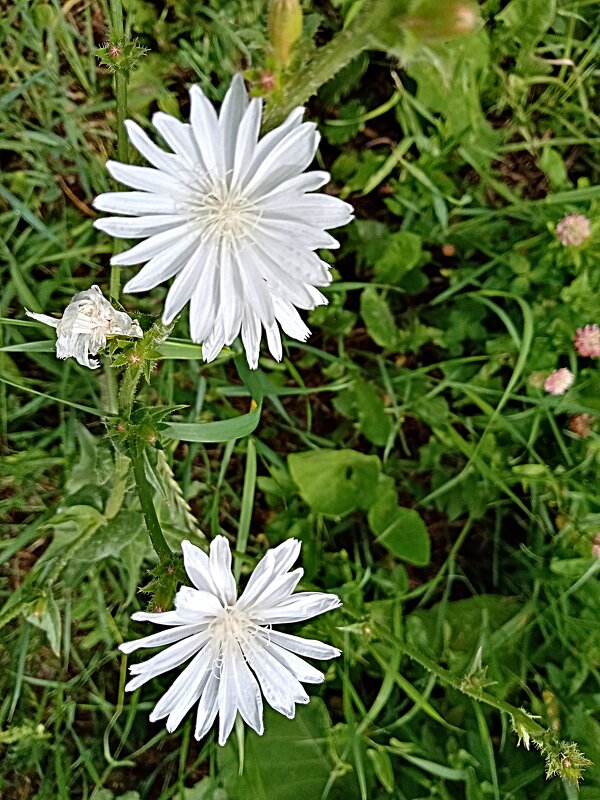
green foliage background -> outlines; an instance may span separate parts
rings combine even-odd
[[[568,428],[573,415],[600,416],[600,376],[596,362],[576,356],[572,343],[576,327],[600,321],[599,113],[597,88],[599,4],[593,0],[489,0],[480,6],[486,26],[450,44],[434,43],[404,59],[378,51],[360,55],[323,88],[308,108],[324,136],[319,158],[332,174],[331,190],[354,204],[358,219],[342,233],[328,305],[309,314],[313,336],[306,345],[290,341],[282,364],[263,357],[257,385],[263,407],[248,414],[251,397],[236,375],[231,352],[207,368],[181,321],[143,392],[145,401],[176,407],[164,451],[152,451],[148,462],[161,522],[172,547],[189,537],[250,534],[244,575],[268,546],[294,535],[303,541],[304,586],[338,592],[344,608],[301,629],[345,650],[294,722],[269,713],[263,739],[251,734],[220,749],[211,738],[194,743],[189,720],[172,736],[146,719],[167,680],[125,697],[125,661],[115,646],[143,630],[128,619],[149,598],[137,589],[149,583],[154,564],[127,459],[104,436],[113,372],[93,373],[54,358],[53,345],[21,309],[56,312],[91,282],[107,287],[112,242],[92,229],[91,199],[111,186],[103,164],[115,151],[115,123],[111,76],[94,55],[107,36],[107,4],[15,0],[2,17],[0,140],[5,167],[0,180],[1,275],[0,408],[5,453],[1,463],[3,536],[0,540],[0,797],[17,798],[240,800],[430,798],[600,798],[600,560],[592,558],[592,540],[600,531],[599,438],[594,421],[585,439]],[[233,72],[265,63],[265,5],[258,0],[173,0],[164,4],[126,0],[126,28],[148,52],[130,78],[130,115],[143,124],[155,109],[186,117],[188,85],[197,81],[213,100],[221,100]],[[561,739],[574,740],[594,763],[581,787],[544,776],[543,758],[518,746],[506,718],[404,656],[401,643],[414,647],[454,677],[533,713]],[[292,72],[331,36],[358,10],[356,2],[305,3],[305,34]],[[565,213],[584,213],[592,220],[592,237],[580,248],[562,247],[553,230]],[[576,372],[574,389],[557,399],[536,388],[535,376],[560,366]],[[146,323],[160,312],[165,288],[122,301]]]

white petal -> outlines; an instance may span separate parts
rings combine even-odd
[[[248,97],[246,92],[242,75],[238,72],[233,78],[222,104],[219,116],[219,128],[224,147],[225,167],[228,171],[233,167],[236,143],[239,128],[248,104]]]
[[[265,327],[266,336],[269,350],[273,357],[278,362],[282,360],[283,352],[281,336],[278,324],[275,322]]]
[[[298,568],[290,573],[274,576],[269,583],[251,605],[246,606],[247,611],[251,616],[261,619],[268,609],[276,608],[292,594],[304,574],[303,568]]]
[[[135,612],[130,618],[135,621],[148,621],[156,624],[169,626],[186,624],[176,611],[169,611],[167,612]]]
[[[309,702],[308,696],[297,679],[270,654],[265,649],[257,640],[248,640],[242,645],[244,654],[249,665],[256,674],[263,694],[268,703],[276,710],[289,718],[293,718],[295,711],[295,704],[300,703],[304,704]]]
[[[124,266],[142,263],[150,259],[171,247],[182,238],[197,231],[197,222],[190,222],[171,229],[162,233],[157,234],[127,250],[111,258],[111,264],[116,264]]]
[[[341,651],[335,647],[313,639],[307,639],[282,632],[281,631],[269,630],[268,637],[270,641],[298,654],[321,660],[326,660],[337,657],[341,655]]]
[[[195,85],[190,88],[191,105],[190,118],[195,139],[202,158],[203,164],[207,172],[222,175],[224,171],[224,158],[221,137],[219,132],[217,115],[212,105],[205,96],[199,86]]]
[[[131,674],[149,673],[154,676],[159,675],[182,664],[192,655],[199,651],[209,639],[210,635],[204,626],[195,626],[182,626],[190,629],[195,628],[188,636],[145,661],[130,665],[129,669]],[[205,630],[198,630],[203,627]]]
[[[213,668],[209,674],[208,679],[203,691],[197,711],[195,734],[196,740],[200,740],[208,731],[212,725],[219,709],[218,700],[219,678],[215,673]]]
[[[276,317],[284,332],[289,336],[299,341],[305,341],[310,335],[310,330],[303,322],[300,316],[294,307],[289,303],[275,295],[273,299]]]
[[[273,579],[286,573],[299,557],[301,546],[301,541],[292,538],[269,550],[260,561],[252,573],[243,592],[236,605],[241,609],[245,609],[255,602],[268,587]]]
[[[216,318],[218,313],[220,292],[219,275],[216,263],[216,252],[213,248],[209,248],[204,264],[191,297],[190,310],[190,330],[192,341],[200,343],[205,341],[214,327]]]
[[[59,318],[55,318],[48,315],[34,312],[30,312],[29,310],[25,309],[26,315],[44,324],[49,325],[54,328],[58,328],[57,327],[62,320]]]
[[[291,112],[283,123],[272,130],[262,137],[257,146],[254,156],[251,175],[255,171],[262,162],[288,134],[302,124],[302,119],[305,109],[301,107],[297,107]]]
[[[158,169],[175,176],[183,167],[178,157],[163,150],[154,143],[150,139],[140,126],[131,120],[126,120],[125,125],[127,129],[128,136],[133,145],[144,157],[151,164]]]
[[[220,353],[225,345],[225,342],[222,325],[218,318],[210,335],[202,341],[202,349],[203,359],[207,362],[213,361]]]
[[[312,294],[308,286],[280,268],[280,264],[271,256],[269,245],[261,243],[256,244],[253,248],[247,248],[245,252],[246,261],[256,270],[260,269],[262,276],[266,282],[272,296],[276,295],[300,308],[307,309],[312,309],[315,305]]]
[[[312,225],[297,221],[274,219],[266,216],[260,220],[260,235],[267,235],[283,243],[292,242],[297,248],[308,248],[313,250],[321,248],[335,249],[339,247],[339,242],[325,231]]]
[[[187,540],[183,540],[181,544],[185,569],[187,574],[198,590],[208,592],[216,595],[216,590],[210,574],[209,557],[201,548],[193,544]]]
[[[200,243],[174,281],[167,296],[163,313],[163,320],[166,325],[170,324],[183,307],[191,298],[203,269],[206,269],[205,259],[207,252],[207,248],[204,244]]]
[[[324,681],[324,674],[308,663],[296,655],[270,642],[265,635],[262,642],[264,648],[298,680],[305,683],[319,684]]]
[[[209,637],[208,633],[202,632],[195,636],[188,637],[145,662],[130,666],[130,673],[137,676],[130,681],[125,687],[127,691],[133,691],[156,677],[182,664],[203,648]]]
[[[171,175],[153,168],[128,165],[113,161],[107,161],[106,167],[110,175],[116,180],[134,189],[161,194],[180,200],[185,199],[188,189]]]
[[[233,727],[238,709],[245,722],[251,726],[260,736],[263,732],[263,715],[262,699],[258,682],[248,667],[237,643],[234,643],[224,656],[219,688],[219,744],[224,745]]]
[[[255,198],[262,197],[283,182],[303,172],[313,159],[317,149],[320,138],[313,123],[303,123],[288,134],[262,159],[255,171],[249,170],[250,177],[245,186],[245,192],[250,196]],[[254,164],[259,160],[259,146],[256,150]]]
[[[262,101],[255,97],[250,102],[240,125],[236,143],[233,172],[231,183],[232,188],[241,186],[246,175],[251,166],[259,135],[262,111]]]
[[[260,609],[260,618],[261,624],[281,624],[297,622],[305,620],[339,607],[342,603],[336,595],[317,592],[304,592],[295,595],[270,608]],[[253,618],[259,619],[259,614],[253,611]]]
[[[127,293],[146,291],[171,278],[179,272],[189,260],[192,254],[197,247],[198,237],[197,232],[193,231],[174,242],[171,246],[150,259],[134,277],[124,285],[123,291]]]
[[[165,141],[183,162],[194,167],[198,164],[197,152],[194,139],[191,125],[183,123],[174,117],[164,112],[156,112],[152,118],[152,123],[159,132]]]
[[[309,172],[301,174],[280,183],[272,190],[258,199],[258,203],[262,207],[263,203],[272,201],[277,202],[281,201],[285,198],[293,197],[294,199],[298,199],[303,196],[305,192],[313,192],[329,182],[330,176],[329,172],[318,170],[314,170]]]
[[[222,612],[223,607],[217,596],[211,592],[203,591],[182,585],[176,594],[174,603],[177,611],[181,618],[188,622],[204,623],[212,621],[214,617]]]
[[[185,624],[178,622],[171,628],[139,639],[119,645],[119,650],[124,653],[129,654],[139,649],[151,648],[171,644],[186,638],[197,632],[199,626],[196,624]]]
[[[190,708],[199,698],[211,672],[216,650],[209,645],[199,652],[177,678],[167,692],[163,695],[150,715],[150,721],[156,721],[168,715],[167,728],[170,732],[175,729]]]
[[[252,248],[246,248],[238,259],[238,264],[243,286],[243,293],[246,309],[251,309],[263,325],[271,325],[274,320],[274,309],[269,288],[260,271],[261,266],[258,258]]]
[[[110,192],[99,195],[93,202],[94,208],[106,212],[140,216],[150,214],[176,214],[180,209],[180,202],[164,194],[154,194],[147,192],[131,192]]]
[[[222,321],[225,344],[230,345],[238,334],[241,327],[243,312],[243,293],[240,272],[234,253],[227,247],[223,247],[219,263],[220,285],[220,302],[219,315]]]
[[[248,364],[251,369],[256,369],[258,365],[259,352],[260,348],[261,326],[260,321],[255,313],[247,308],[245,314],[241,330],[242,341],[246,354]]]
[[[172,215],[154,214],[147,216],[139,216],[130,218],[110,217],[95,220],[93,224],[95,228],[101,230],[110,235],[121,238],[142,238],[154,235],[181,225],[186,222],[186,218],[180,215]]]
[[[229,605],[233,605],[236,600],[237,592],[235,580],[231,570],[231,550],[227,539],[223,536],[216,536],[210,546],[210,567],[211,575],[218,593],[225,604]]]
[[[354,212],[351,205],[331,196],[321,194],[319,195],[307,195],[298,199],[291,199],[285,202],[280,197],[266,201],[261,201],[261,208],[264,212],[264,219],[274,219],[296,221],[318,228],[325,229],[344,226],[354,218]]]

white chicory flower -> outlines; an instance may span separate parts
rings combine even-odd
[[[153,116],[153,124],[173,152],[166,152],[155,144],[134,121],[126,121],[129,139],[153,168],[108,161],[107,168],[113,177],[136,191],[101,194],[94,202],[95,209],[129,216],[98,219],[94,226],[115,237],[145,240],[111,259],[111,263],[125,266],[146,264],[124,287],[124,292],[144,292],[174,277],[163,312],[163,322],[168,325],[189,301],[191,339],[201,344],[205,361],[212,361],[240,332],[250,367],[257,367],[262,328],[266,333],[269,350],[277,361],[282,359],[281,329],[292,338],[305,342],[310,333],[296,309],[311,309],[328,301],[316,287],[331,283],[329,267],[314,251],[340,245],[325,229],[342,226],[352,220],[352,206],[335,197],[312,193],[328,182],[329,174],[324,171],[303,172],[312,162],[320,139],[314,123],[302,122],[303,108],[294,109],[284,123],[259,139],[263,100],[248,98],[241,75],[235,76],[218,114],[198,86],[191,87],[190,125],[160,111]]]
[[[267,552],[254,571],[239,598],[231,566],[231,552],[226,537],[217,536],[210,545],[210,556],[188,541],[182,542],[185,569],[195,588],[183,587],[176,593],[174,611],[152,613],[136,612],[131,619],[164,625],[166,630],[119,646],[125,654],[141,648],[172,645],[145,662],[132,665],[129,670],[135,677],[124,687],[131,692],[154,678],[193,658],[159,701],[150,716],[151,722],[167,717],[166,729],[171,733],[198,700],[195,739],[202,739],[219,714],[219,743],[223,745],[231,732],[238,711],[245,722],[259,734],[263,734],[263,706],[261,693],[272,707],[289,718],[294,718],[296,703],[308,704],[309,698],[300,682],[321,684],[325,675],[298,656],[329,659],[339,656],[340,650],[322,642],[272,630],[272,625],[300,622],[340,606],[337,595],[318,592],[292,593],[303,575],[302,568],[288,571],[300,554],[300,541],[291,539]]]
[[[56,354],[59,359],[74,357],[80,364],[91,369],[97,369],[99,365],[98,359],[89,359],[106,346],[107,337],[118,335],[141,338],[143,333],[139,323],[131,318],[127,313],[116,310],[104,296],[98,285],[93,285],[90,289],[77,293],[66,308],[62,318],[57,319],[48,315],[31,312],[25,309],[27,315],[40,322],[54,327],[57,333]]]

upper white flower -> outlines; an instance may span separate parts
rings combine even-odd
[[[330,284],[329,266],[313,251],[340,246],[325,230],[346,224],[352,219],[352,206],[332,196],[309,194],[329,181],[329,173],[320,170],[302,174],[313,159],[320,139],[313,123],[302,122],[303,108],[294,109],[285,122],[259,140],[262,100],[248,98],[241,75],[235,75],[218,114],[198,86],[191,87],[191,125],[159,111],[152,117],[153,124],[173,152],[166,152],[154,143],[135,122],[126,121],[129,138],[135,147],[154,168],[127,165],[111,161],[106,164],[111,176],[137,191],[101,194],[93,203],[98,210],[128,215],[97,220],[95,226],[113,236],[146,240],[112,258],[111,263],[122,265],[146,264],[124,287],[124,292],[144,292],[175,276],[167,297],[162,320],[168,325],[189,301],[191,340],[203,343],[203,357],[210,362],[241,333],[249,364],[256,368],[263,327],[271,354],[280,361],[282,348],[279,326],[290,336],[304,342],[310,333],[296,309],[311,309],[328,301],[315,287]]]
[[[303,574],[302,568],[288,572],[300,554],[301,542],[291,539],[267,552],[253,573],[239,599],[231,566],[231,552],[226,538],[218,535],[210,545],[210,557],[188,541],[182,542],[185,570],[196,588],[182,587],[176,594],[174,611],[154,613],[137,612],[131,618],[167,626],[167,630],[119,646],[123,652],[169,644],[173,645],[145,662],[132,665],[129,670],[136,676],[124,687],[130,692],[152,679],[194,657],[162,697],[150,715],[151,722],[168,716],[166,728],[171,733],[199,699],[195,735],[198,740],[206,734],[219,713],[219,743],[223,745],[231,732],[238,710],[244,721],[259,734],[263,734],[263,709],[261,692],[272,707],[289,718],[294,718],[296,703],[309,703],[309,698],[300,682],[322,683],[324,675],[298,655],[328,660],[340,655],[340,650],[324,643],[272,630],[272,624],[299,622],[340,606],[337,595],[315,592],[292,594]]]
[[[29,317],[55,328],[57,333],[56,350],[58,359],[65,359],[72,356],[81,364],[91,369],[97,369],[99,365],[98,359],[90,359],[89,355],[95,355],[106,346],[108,336],[120,335],[141,338],[143,333],[139,323],[131,318],[126,312],[117,311],[103,295],[99,286],[94,285],[89,289],[75,294],[65,311],[61,319],[25,310]]]

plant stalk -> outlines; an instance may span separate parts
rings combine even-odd
[[[127,99],[128,71],[124,69],[116,69],[114,73],[114,91],[116,104],[117,154],[119,162],[128,163],[128,142],[125,125],[128,101]],[[124,36],[124,22],[122,0],[111,0],[110,4],[112,21],[112,27],[111,38],[118,47],[122,44]],[[118,300],[120,293],[120,266],[112,264],[111,268],[110,283],[110,297],[114,300]]]
[[[139,499],[149,535],[154,549],[158,556],[160,561],[164,561],[170,558],[172,554],[162,531],[154,505],[152,488],[145,473],[144,450],[139,451],[135,445],[130,448],[130,452]]]

